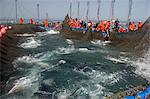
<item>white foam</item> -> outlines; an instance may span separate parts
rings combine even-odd
[[[67,62],[65,60],[61,60],[60,59],[59,64],[65,64]]]
[[[75,43],[71,40],[69,39],[68,39],[66,39],[66,42],[71,45]]]
[[[26,37],[37,36],[34,34],[17,34],[17,36],[22,37]]]
[[[108,57],[110,56],[106,57],[106,59],[110,60],[117,63],[123,63],[125,62],[121,60],[113,57]]]
[[[136,68],[136,71],[134,71],[138,74],[139,74],[148,79],[150,79],[150,48],[149,50],[144,56],[144,57],[132,62],[133,66],[137,67]]]
[[[45,53],[39,53],[32,56],[31,55],[27,56],[23,56],[18,58],[13,62],[14,66],[17,66],[16,63],[21,62],[31,64],[33,64],[40,67],[41,68],[47,68],[52,64],[45,63],[44,61],[48,59],[52,60],[57,57],[54,57],[54,52],[49,52],[49,51]]]
[[[43,80],[43,83],[46,85],[51,86],[54,82],[54,80],[52,79],[45,79],[47,80]]]
[[[27,39],[26,42],[23,43],[19,46],[26,49],[29,48],[36,48],[41,45],[41,41],[40,40],[36,40],[32,37],[31,37]]]
[[[59,34],[61,32],[54,30],[50,30],[45,33],[49,34]]]
[[[119,58],[115,58],[110,56],[109,56],[105,57],[105,58],[112,61],[116,63],[129,63],[129,61],[130,63],[129,58],[125,57],[121,57],[121,55]]]
[[[66,48],[62,47],[57,49],[59,50],[56,50],[56,53],[59,54],[69,54],[75,51],[75,50],[74,46],[71,46]]]
[[[83,52],[87,52],[89,50],[86,48],[79,48],[79,51]]]
[[[98,70],[92,70],[91,68],[91,71],[84,72],[84,69],[79,71],[79,70],[74,69],[75,72],[78,72],[91,78],[87,81],[88,80],[82,80],[84,81],[80,82],[80,85],[82,89],[84,94],[89,94],[89,96],[93,99],[97,99],[101,98],[97,96],[104,94],[103,95],[105,94],[110,95],[111,93],[106,91],[102,91],[105,90],[105,87],[101,85],[101,83],[106,84],[106,83],[110,85],[117,83],[122,77],[121,74],[123,72],[116,72],[108,74],[104,72],[96,71]]]
[[[66,89],[64,92],[60,92],[57,96],[58,99],[68,99],[71,93],[66,92]]]
[[[103,41],[99,40],[95,40],[90,42],[95,45],[104,46],[112,42],[110,41]]]
[[[14,85],[12,89],[8,92],[8,94],[12,94],[17,93],[23,91],[25,95],[25,91],[26,90],[28,90],[28,91],[26,91],[29,95],[29,93],[27,92],[29,92],[29,90],[33,93],[30,93],[31,94],[32,94],[39,89],[36,87],[39,87],[35,85],[38,85],[34,83],[38,81],[38,78],[34,76],[30,77],[31,76],[23,77],[13,82],[17,82],[15,83],[14,84]],[[34,90],[31,89],[34,87]]]

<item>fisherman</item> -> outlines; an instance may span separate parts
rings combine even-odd
[[[23,18],[20,18],[19,20],[20,24],[23,24],[24,21]]]
[[[119,27],[119,22],[118,18],[117,18],[114,23],[115,27],[115,31],[118,31]]]
[[[46,18],[44,21],[45,28],[46,28],[50,27],[48,25],[48,20]]]
[[[76,27],[76,20],[75,19],[71,19],[69,23],[71,31],[72,29],[73,31]]]
[[[104,21],[102,20],[98,25],[96,29],[98,31],[100,31],[105,32],[104,28],[105,29]]]
[[[88,27],[91,28],[92,28],[92,26],[93,24],[91,20],[88,22]]]
[[[129,28],[128,26],[129,31],[134,31],[135,27],[134,22],[129,22]]]
[[[80,29],[81,29],[81,23],[79,19],[77,21],[77,28]]]
[[[108,38],[110,34],[110,21],[108,20],[107,19],[105,27]]]
[[[121,25],[118,31],[119,32],[124,32],[124,30],[122,26]]]
[[[140,20],[138,23],[138,29],[139,31],[142,27],[142,22]]]
[[[33,20],[34,19],[30,18],[30,24],[33,24]]]

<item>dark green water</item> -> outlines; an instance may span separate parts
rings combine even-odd
[[[132,66],[129,62],[132,58],[132,53],[128,53],[122,52],[118,49],[113,47],[106,42],[97,41],[87,42],[82,42],[75,40],[67,40],[62,38],[57,34],[52,35],[51,33],[36,33],[36,37],[30,37],[22,39],[17,45],[25,49],[25,54],[22,56],[17,58],[13,63],[16,69],[16,73],[14,77],[10,78],[5,89],[6,93],[10,94],[9,98],[18,99],[23,98],[42,99],[46,98],[51,99],[102,99],[106,95],[110,95],[117,92],[125,90],[144,83],[144,79],[137,73],[135,73],[136,67]]]

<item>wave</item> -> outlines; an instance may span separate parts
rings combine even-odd
[[[104,72],[96,71],[98,70],[92,70],[91,68],[91,71],[84,72],[84,69],[87,69],[85,68],[81,70],[74,69],[74,71],[82,74],[85,75],[91,79],[87,80],[84,80],[79,84],[81,88],[82,92],[82,94],[85,94],[90,96],[91,98],[98,99],[102,98],[102,94],[103,96],[113,94],[107,91],[106,92],[106,88],[102,85],[104,84],[105,85],[106,83],[110,85],[112,85],[116,83],[121,79],[122,79],[122,75],[121,77],[122,72],[116,72],[108,74]],[[81,95],[80,97],[82,97],[84,99]],[[89,68],[88,66],[87,68]]]
[[[92,44],[100,46],[104,46],[112,42],[110,41],[103,41],[99,40],[98,40],[91,41]]]
[[[75,44],[74,43],[72,40],[68,39],[66,39],[66,42],[71,45]]]
[[[83,52],[87,52],[88,50],[88,48],[79,48],[79,51]]]
[[[51,30],[49,31],[45,32],[48,34],[59,34],[60,32],[55,30]]]
[[[143,58],[139,58],[138,60],[134,61],[132,61],[132,64],[135,68],[136,66],[136,71],[135,72],[140,75],[141,75],[145,78],[150,79],[150,48],[149,51],[145,54]]]
[[[27,41],[23,43],[18,47],[21,47],[25,49],[32,48],[37,48],[39,45],[40,47],[42,42],[40,40],[36,40],[32,37],[30,37],[26,40]]]
[[[17,80],[15,80],[13,84],[14,86],[9,90],[8,95],[20,93],[22,93],[23,96],[29,96],[29,97],[33,95],[33,92],[34,94],[37,90],[38,91],[39,84],[38,83],[38,79],[39,81],[38,77],[34,76],[25,76],[27,77],[23,77]]]
[[[106,58],[105,56],[106,59],[112,61],[116,63],[128,63],[129,62],[129,58],[125,57],[114,58],[114,57],[107,56]]]
[[[69,54],[75,51],[75,50],[74,46],[72,46],[65,48],[63,47],[59,48],[56,50],[55,50],[57,54]]]

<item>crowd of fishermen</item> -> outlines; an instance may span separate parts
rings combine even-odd
[[[129,24],[125,26],[128,28],[124,28],[121,24],[118,19],[110,21],[111,20],[101,20],[100,22],[96,23],[92,22],[91,20],[88,22],[87,22],[84,20],[76,19],[78,18],[74,19],[70,18],[69,21],[69,25],[71,29],[72,30],[76,29],[77,30],[83,30],[83,32],[86,32],[87,28],[91,28],[92,32],[99,32],[97,31],[106,32],[110,32],[114,31],[118,32],[122,32],[135,31],[137,29],[140,29],[141,29],[142,25],[142,22],[140,21],[138,22],[137,27],[137,28],[136,27],[135,23],[133,22],[129,22]]]
[[[50,27],[49,26],[49,23],[47,19],[46,18],[43,22],[43,24],[45,27],[46,28]],[[30,25],[31,24],[39,24],[39,22],[34,21],[31,17],[29,20]],[[22,18],[20,18],[19,21],[20,24],[23,24],[24,23],[24,19]]]

